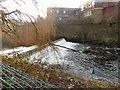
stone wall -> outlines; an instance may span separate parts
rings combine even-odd
[[[58,24],[56,25],[57,29],[56,31],[57,33],[57,37],[63,37],[69,40],[77,42],[87,42],[100,43],[112,45],[116,45],[119,41],[120,42],[118,39],[119,38],[119,34],[118,31],[120,31],[118,27],[119,26],[120,26],[120,24],[118,25],[119,24],[115,24],[111,26],[110,27],[104,24],[80,24],[82,25],[76,24],[77,25],[73,24],[74,25],[70,24]]]
[[[100,23],[103,22],[104,18],[103,13],[103,9],[101,8],[97,8],[99,9],[94,9],[93,15],[91,17],[95,20],[92,22],[96,23]]]

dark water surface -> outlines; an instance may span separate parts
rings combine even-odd
[[[75,52],[68,50],[67,54],[64,58],[72,62],[67,66],[69,67],[64,68],[65,71],[71,74],[77,75],[78,76],[84,79],[96,79],[103,80],[114,83],[114,82],[118,82],[118,76],[119,76],[118,72],[120,68],[119,66],[120,60],[120,48],[114,47],[101,46],[95,45],[80,44],[75,46],[75,49],[81,51],[79,52]],[[87,50],[86,51],[86,52],[83,51]]]

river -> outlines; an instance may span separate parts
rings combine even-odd
[[[119,66],[120,60],[120,49],[118,48],[114,48],[116,47],[109,48],[105,46],[92,45],[84,44],[78,44],[80,45],[76,45],[75,49],[82,51],[84,50],[88,50],[90,51],[86,53],[82,52],[81,53],[77,52],[73,52],[69,51],[70,52],[66,55],[65,59],[66,57],[69,61],[73,61],[74,64],[72,68],[66,69],[67,72],[73,74],[74,74],[83,78],[88,79],[97,79],[106,81],[111,82],[113,83],[118,82],[118,77],[119,79],[118,72],[120,68]]]
[[[61,46],[63,47],[53,46],[55,47],[50,46],[42,51],[40,52],[36,52],[29,57],[31,63],[32,61],[37,62],[39,61],[41,63],[55,64],[61,64],[62,68],[63,66],[63,71],[71,74],[76,75],[81,78],[86,80],[93,79],[101,80],[109,82],[114,83],[118,82],[118,73],[119,69],[120,69],[118,64],[120,63],[120,48],[114,47],[110,47],[98,45],[83,44],[79,43],[81,44],[76,43],[68,42],[64,39],[61,39],[61,40],[55,43],[56,44]],[[76,52],[72,50],[71,49],[77,50]],[[63,48],[66,47],[68,48]],[[69,47],[70,49],[68,49]]]
[[[55,41],[53,46],[49,46],[44,49],[40,51],[33,52],[26,58],[30,61],[29,62],[39,63],[48,66],[51,64],[52,65],[58,65],[58,64],[62,66],[62,70],[73,75],[76,75],[81,78],[87,80],[92,79],[96,79],[105,81],[113,83],[119,82],[118,77],[119,79],[119,75],[120,65],[119,67],[120,61],[120,48],[116,47],[110,47],[102,45],[95,45],[89,44],[77,43],[67,42],[64,38],[56,41]],[[0,55],[5,55],[12,56],[17,53],[18,54],[27,53],[25,52],[31,51],[39,47],[36,45],[28,47],[17,47],[13,49],[9,49],[0,51]]]

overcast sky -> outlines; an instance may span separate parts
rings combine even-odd
[[[75,8],[79,8],[79,6],[84,2],[88,0],[35,0],[39,2],[38,3],[39,13],[37,10],[34,5],[33,6],[32,0],[22,0],[24,1],[24,3],[20,1],[23,1],[21,0],[15,0],[20,3],[19,4],[19,5],[14,2],[14,0],[8,0],[4,2],[1,2],[0,4],[2,4],[5,8],[6,6],[8,10],[11,11],[16,10],[16,9],[20,10],[25,13],[29,14],[33,16],[35,16],[39,14],[42,16],[46,16],[46,11],[47,7],[64,7]]]
[[[46,11],[47,7],[66,7],[75,8],[79,8],[81,4],[82,4],[87,1],[91,1],[89,0],[36,0],[38,3],[39,13],[37,10],[34,5],[33,6],[32,0],[22,0],[24,1],[24,3],[20,1],[23,1],[21,0],[7,0],[4,2],[0,2],[0,4],[2,4],[5,8],[6,6],[9,11],[13,11],[17,9],[22,11],[23,12],[27,14],[29,14],[33,16],[38,16],[36,15],[40,14],[40,16],[46,16]],[[100,0],[103,1],[117,1],[115,0]],[[17,4],[13,1],[15,1],[19,2],[20,5]]]

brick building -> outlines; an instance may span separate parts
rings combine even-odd
[[[110,22],[108,21],[112,22],[110,21],[115,22],[116,22],[118,18],[118,14],[120,9],[119,8],[120,5],[119,2],[99,2],[102,0],[89,0],[89,1],[82,5],[81,6],[81,15],[82,13],[81,18],[91,18],[92,19],[94,23],[100,23],[104,21]]]
[[[56,8],[47,8],[47,17],[50,18],[54,18],[56,20],[60,20],[58,21],[62,20],[66,20],[69,19],[74,18],[79,15],[81,10],[78,8],[60,8],[54,7]]]
[[[87,17],[92,15],[93,13],[94,15],[94,11],[97,9],[98,11],[100,9],[101,11],[102,8],[100,4],[103,2],[97,2],[97,0],[89,0],[89,1],[80,6],[81,8],[81,12],[82,10],[83,17]]]
[[[52,18],[56,20],[57,21],[66,20],[70,20],[77,19],[75,20],[88,19],[84,22],[88,22],[86,21],[94,23],[110,22],[116,22],[120,21],[120,17],[117,16],[120,15],[120,1],[118,2],[100,2],[103,0],[89,0],[89,1],[80,6],[80,8],[56,8],[58,7],[52,8],[48,8],[47,11],[47,16],[48,18]]]
[[[106,19],[107,22],[116,22],[120,21],[120,16],[119,18],[120,12],[120,2],[106,2],[108,3],[103,3],[103,8],[104,6],[103,10],[103,14]]]

